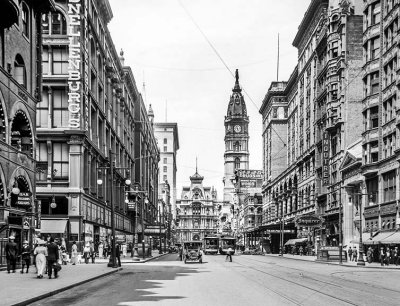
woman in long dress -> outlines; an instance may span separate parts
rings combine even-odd
[[[71,259],[72,265],[76,265],[78,258],[78,249],[75,241],[74,240],[71,250]]]
[[[36,256],[36,262],[37,274],[37,278],[43,278],[43,274],[46,266],[46,256],[48,255],[47,251],[47,247],[45,245],[46,242],[43,240],[39,240],[38,242],[38,246],[35,248],[34,253]]]
[[[103,256],[104,246],[102,242],[101,241],[98,247],[99,258],[101,259]]]

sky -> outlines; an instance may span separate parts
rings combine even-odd
[[[224,119],[235,80],[231,73],[238,69],[244,96],[250,121],[249,134],[250,169],[262,169],[262,119],[259,109],[271,82],[277,80],[278,32],[280,48],[279,80],[283,81],[288,79],[297,63],[297,50],[291,44],[311,0],[114,0],[109,0],[114,16],[108,27],[118,52],[123,48],[126,65],[132,68],[138,89],[142,94],[147,105],[152,104],[156,122],[177,122],[180,148],[177,155],[177,194],[179,199],[183,186],[190,186],[189,177],[195,173],[196,157],[198,158],[198,171],[204,178],[203,185],[217,188],[218,199],[222,200],[223,194],[224,158]]]

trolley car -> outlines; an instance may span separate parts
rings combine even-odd
[[[212,237],[205,237],[204,240],[204,254],[211,254],[215,255],[218,254],[219,240],[219,238],[214,236],[210,236]]]
[[[227,252],[230,247],[233,251],[231,254],[232,256],[235,252],[236,240],[237,239],[233,237],[229,237],[225,236],[226,237],[221,237],[219,243],[219,253],[225,255],[226,255]]]

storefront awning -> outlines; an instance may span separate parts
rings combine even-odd
[[[371,233],[363,233],[362,236],[362,240],[363,244],[366,244],[367,241],[371,240]],[[357,238],[358,239],[354,239],[350,241],[350,244],[359,244],[359,239]]]
[[[68,220],[67,219],[47,220],[43,220],[42,218],[41,223],[41,233],[50,233],[48,234],[57,233],[65,233],[66,231],[66,225]]]
[[[379,233],[375,236],[370,239],[368,239],[365,241],[363,241],[363,244],[367,245],[371,245],[384,244],[384,243],[389,244],[389,242],[383,242],[384,240],[395,233],[395,232],[391,231],[393,232],[381,232]]]
[[[308,238],[299,238],[295,239],[289,239],[285,244],[285,246],[287,246],[299,244],[307,242]]]
[[[145,235],[160,235],[160,230],[155,228],[151,228],[149,229],[145,229]],[[165,235],[166,230],[165,229],[161,229],[161,235]]]
[[[394,233],[381,241],[382,244],[400,244],[400,232],[391,232]]]

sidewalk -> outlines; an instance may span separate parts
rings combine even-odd
[[[146,257],[144,260],[143,257],[139,256],[139,261],[134,261],[132,257],[131,258],[131,253],[127,253],[129,254],[124,258],[121,254],[120,260],[121,258],[121,264],[128,263],[143,263],[147,262],[164,255],[169,254],[167,253],[159,254],[159,251],[157,250],[153,250],[152,252],[152,256],[150,257]],[[96,258],[95,263],[98,263],[105,264],[109,262],[109,259],[101,258]]]
[[[62,268],[57,279],[48,279],[47,275],[44,275],[43,279],[36,279],[35,266],[31,266],[28,274],[21,274],[19,269],[14,273],[8,274],[6,270],[0,271],[0,283],[3,284],[0,288],[0,306],[7,305],[26,305],[33,302],[69,289],[82,284],[120,271],[122,268],[111,268],[107,267],[108,259],[100,259],[96,258],[96,264],[87,264],[83,263],[75,265],[62,265]],[[138,262],[133,262],[130,257],[125,259],[121,258],[122,267],[124,264],[139,263],[143,263],[154,259],[164,255],[160,255],[157,251],[153,253],[153,257],[147,258]]]
[[[285,259],[292,260],[306,261],[320,263],[322,264],[339,265],[339,261],[317,261],[317,257],[315,256],[302,256],[298,255],[284,254],[283,257],[279,256],[279,254],[266,254],[263,256],[267,256],[283,258]],[[357,262],[353,261],[349,262],[344,259],[343,258],[343,262],[341,266],[352,267],[374,268],[377,269],[396,269],[400,270],[400,266],[391,265],[389,266],[381,266],[380,263],[374,262],[370,264],[367,262],[365,262],[365,266],[357,266]],[[241,255],[244,256],[249,256],[247,255]]]

